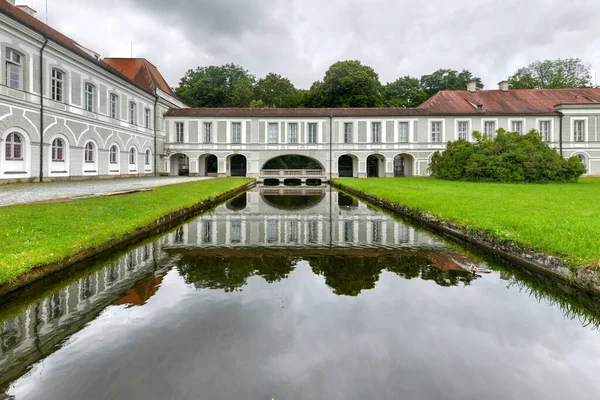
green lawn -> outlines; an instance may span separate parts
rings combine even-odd
[[[131,232],[145,227],[169,213],[191,206],[239,187],[252,180],[244,178],[228,178],[207,180],[157,187],[153,191],[110,197],[86,199],[71,202],[23,205],[0,207],[0,285],[10,282],[37,266],[44,265],[62,260],[84,250],[96,247],[114,239],[117,239]]]
[[[464,227],[484,231],[494,236],[560,257],[572,266],[580,267],[599,264],[600,258],[600,178],[582,178],[577,184],[558,184],[538,185],[478,183],[447,181],[430,178],[373,178],[369,179],[336,179],[336,183],[412,208],[417,209]]]

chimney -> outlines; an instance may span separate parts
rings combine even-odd
[[[509,82],[505,80],[502,81],[498,83],[499,89],[500,90],[505,91],[503,92],[508,92],[509,90]]]
[[[467,90],[472,93],[475,93],[477,90],[477,83],[476,81],[472,81],[467,84]]]
[[[26,5],[17,5],[16,7],[21,10],[28,14],[28,15],[36,17],[35,16],[35,15],[37,12],[37,11],[30,7]]]

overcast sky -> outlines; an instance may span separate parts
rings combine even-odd
[[[48,0],[50,25],[105,57],[130,57],[133,42],[133,57],[145,57],[157,66],[171,86],[176,86],[186,71],[197,66],[220,65],[232,62],[240,65],[259,78],[272,71],[288,78],[299,88],[308,88],[313,81],[321,79],[329,66],[339,60],[356,59],[374,68],[383,84],[408,74],[419,77],[441,68],[467,69],[483,79],[486,88],[495,88],[498,81],[506,78],[517,69],[536,60],[576,57],[592,65],[592,80],[596,69],[600,70],[600,8],[597,0],[443,0],[430,0],[421,4],[416,0],[99,0]],[[39,18],[45,20],[45,0],[17,0],[17,4],[28,4],[39,10]]]

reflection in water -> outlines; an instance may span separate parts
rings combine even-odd
[[[319,188],[320,192],[296,201],[258,188],[186,223],[163,236],[94,267],[70,274],[68,279],[56,285],[39,284],[39,293],[23,293],[19,299],[0,307],[0,399],[5,393],[20,398],[77,398],[93,392],[100,397],[119,398],[141,396],[148,398],[175,398],[190,395],[212,398],[240,398],[224,395],[228,391],[209,391],[218,380],[197,381],[222,373],[232,378],[226,387],[259,387],[249,398],[284,398],[277,393],[288,393],[291,398],[311,398],[307,391],[292,391],[298,377],[313,377],[298,381],[305,390],[315,384],[333,399],[340,393],[319,382],[333,381],[338,389],[346,386],[338,376],[347,376],[345,383],[365,379],[351,394],[368,387],[371,396],[385,399],[397,380],[406,388],[418,380],[420,391],[403,393],[408,397],[441,398],[447,389],[455,398],[508,397],[542,398],[536,382],[511,374],[511,384],[520,384],[520,394],[500,393],[513,385],[488,389],[512,368],[534,369],[546,383],[561,382],[545,370],[556,360],[568,370],[579,371],[578,386],[597,396],[591,375],[596,361],[593,332],[581,329],[581,325],[599,326],[600,302],[550,278],[503,266],[493,266],[498,271],[480,278],[459,267],[482,261],[449,248],[440,240],[372,209],[349,196]],[[548,330],[562,342],[571,341],[579,359],[545,344]],[[553,350],[553,356],[541,363],[530,354],[525,338]],[[434,390],[438,381],[463,379],[464,374],[474,377],[472,386],[446,385],[443,391]],[[556,308],[582,323],[567,325],[568,321],[553,324]],[[512,366],[499,374],[479,375],[480,371],[493,364]],[[160,392],[168,378],[178,381],[174,392]],[[378,373],[387,369],[396,378],[377,381]],[[112,340],[111,332],[125,330],[127,339]],[[302,369],[295,360],[314,360],[316,364]],[[427,352],[434,342],[442,346],[433,354]],[[452,353],[467,340],[473,341],[465,349]],[[426,345],[414,344],[420,336],[427,337]],[[229,348],[235,348],[233,361],[228,364]],[[255,371],[249,380],[240,373],[247,370]],[[215,356],[203,354],[202,350],[215,348]],[[401,361],[406,360],[411,367],[396,369]],[[274,296],[280,313],[272,315]],[[96,347],[97,351],[89,361],[83,358]],[[101,386],[94,386],[104,376],[110,377]],[[360,361],[356,371],[352,367],[356,355]],[[201,312],[209,315],[194,325]],[[261,368],[242,368],[238,365],[257,365]],[[76,340],[65,340],[82,330]],[[519,353],[510,353],[514,341]],[[150,377],[141,386],[140,376]],[[346,358],[334,357],[336,350]],[[591,368],[579,368],[583,361]],[[380,346],[384,355],[377,359]],[[156,343],[146,341],[156,336]],[[165,322],[171,316],[176,322]]]

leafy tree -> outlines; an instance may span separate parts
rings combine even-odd
[[[199,67],[195,70],[188,70],[184,76],[180,81],[179,87],[175,88],[175,92],[183,102],[192,107],[248,107],[252,99],[253,85],[255,80],[254,76],[240,66],[233,64],[227,64],[222,66],[217,66]]]
[[[269,73],[266,77],[258,80],[254,88],[254,99],[262,102],[268,106],[266,107],[279,108],[294,108],[299,106],[300,102],[300,93],[288,79],[273,73]]]
[[[561,88],[579,88],[592,86],[590,70],[591,66],[588,64],[583,64],[581,60],[577,58],[564,59],[536,61],[523,68],[518,69],[509,79],[509,86],[514,89],[538,89]]]
[[[252,100],[249,105],[249,108],[270,108],[261,100]]]
[[[524,135],[517,132],[508,132],[498,129],[496,137],[491,138],[476,131],[472,134],[476,139],[475,143],[468,142],[462,139],[448,143],[446,150],[441,154],[438,150],[433,156],[429,168],[433,176],[442,179],[453,180],[499,182],[536,183],[565,182],[576,182],[581,175],[586,172],[585,166],[575,157],[571,157],[567,160],[543,142],[541,136],[537,131],[533,130]]]
[[[477,88],[481,90],[484,86],[480,78],[474,76],[469,70],[463,70],[459,73],[458,71],[449,69],[439,69],[431,74],[422,76],[420,81],[422,90],[427,94],[427,98],[431,97],[441,90],[464,90],[469,82],[473,81],[477,82]]]
[[[382,105],[382,86],[379,80],[378,74],[370,67],[362,64],[358,61],[341,61],[333,64],[326,73],[322,82],[315,82],[311,88],[311,94],[304,99],[304,105],[308,107],[377,107]]]
[[[384,88],[383,93],[386,106],[393,107],[415,107],[424,102],[427,98],[427,94],[421,89],[420,79],[407,76],[399,78],[395,81],[387,84]]]

